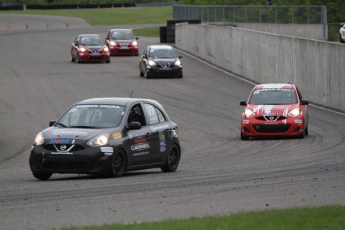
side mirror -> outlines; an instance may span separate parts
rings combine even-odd
[[[183,57],[181,56],[177,56],[181,59]]]
[[[136,37],[135,40],[138,40],[140,38]]]
[[[241,102],[240,100],[240,105],[243,106],[247,106],[247,105],[246,101],[242,100]]]
[[[55,120],[51,120],[49,123],[49,127],[53,126],[56,122]]]
[[[130,130],[137,130],[141,129],[141,124],[142,123],[138,122],[133,121],[135,122],[130,122],[128,128]]]
[[[301,105],[309,105],[309,101],[307,100],[302,99],[301,101]]]

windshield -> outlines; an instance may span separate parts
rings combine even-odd
[[[77,105],[73,107],[68,111],[57,121],[56,126],[68,128],[113,128],[118,127],[124,115],[125,107],[116,105],[106,105],[98,104],[96,105]]]
[[[176,58],[177,56],[173,49],[150,49],[149,53],[149,57],[160,58]]]
[[[116,31],[112,33],[112,39],[115,40],[134,40],[134,37],[131,31]]]
[[[104,44],[104,42],[102,38],[100,37],[95,36],[91,36],[89,37],[82,37],[80,40],[80,45],[89,46],[103,46]]]
[[[249,104],[263,105],[267,105],[292,104],[296,104],[297,102],[296,94],[294,90],[295,89],[275,88],[266,88],[262,89],[259,89],[254,91],[250,99]]]

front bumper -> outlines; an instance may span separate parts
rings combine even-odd
[[[79,53],[79,59],[84,62],[101,62],[110,60],[110,53],[103,52],[103,53],[96,54],[84,53]]]
[[[138,47],[129,47],[125,48],[114,46],[109,46],[110,54],[114,56],[133,56],[133,55],[137,56],[139,55],[139,51]]]
[[[168,68],[162,68],[155,66],[151,66],[151,67],[147,69],[147,75],[150,76],[155,77],[159,76],[164,77],[170,77],[182,75],[182,67],[174,66],[176,67]]]
[[[259,121],[259,120],[247,118],[242,118],[241,123],[241,131],[243,136],[250,137],[258,137],[281,136],[300,136],[303,134],[305,127],[304,120],[300,118],[289,118],[284,121],[274,122]]]
[[[41,146],[33,146],[32,149],[29,160],[30,166],[31,171],[37,173],[67,173],[90,174],[104,174],[108,173],[111,167],[112,161],[113,152],[102,152],[100,147],[92,147],[85,149],[81,151],[69,152],[56,152],[45,149]]]

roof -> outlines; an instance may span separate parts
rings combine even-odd
[[[149,47],[152,49],[173,49],[173,47],[168,45],[150,45]]]
[[[108,97],[104,98],[92,98],[83,100],[76,103],[77,104],[108,104],[123,105],[127,105],[129,102],[130,104],[134,102],[145,101],[153,103],[157,103],[160,104],[156,101],[151,99],[137,98],[116,97],[115,97]]]
[[[79,34],[78,37],[94,37],[92,36],[102,37],[100,35],[96,34]]]
[[[260,88],[258,89],[265,88],[294,88],[294,85],[290,83],[268,83],[264,84],[259,84],[254,87],[256,88]]]

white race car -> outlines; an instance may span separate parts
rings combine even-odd
[[[340,29],[339,31],[340,37],[340,41],[341,43],[345,43],[345,22]]]

